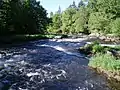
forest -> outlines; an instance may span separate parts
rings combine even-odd
[[[8,35],[25,34],[29,34],[44,33],[44,32],[46,29],[47,24],[49,23],[49,18],[47,16],[47,11],[43,8],[44,7],[39,4],[41,3],[35,0],[0,0],[0,35]]]
[[[50,16],[52,19],[52,23],[49,24],[47,31],[50,32],[55,33],[72,34],[77,34],[82,33],[86,34],[95,33],[108,34],[112,34],[116,36],[119,36],[120,34],[120,0],[91,0],[85,1],[87,0],[83,0],[79,2],[77,6],[73,0],[73,4],[70,5],[65,11],[61,11],[60,6],[59,9],[54,15],[52,11],[50,15]]]
[[[49,16],[48,16],[47,12],[43,6],[38,1],[34,0],[0,0],[0,35],[7,35],[26,34],[37,34],[41,33],[42,34],[46,33],[55,34],[76,34],[83,33],[88,34],[98,32],[96,33],[113,34],[119,37],[120,33],[120,0],[83,0],[78,3],[78,6],[73,0],[73,4],[69,5],[69,7],[64,11],[62,11],[60,7],[56,13],[51,12]]]

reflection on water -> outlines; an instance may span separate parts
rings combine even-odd
[[[99,75],[93,71],[88,68],[87,65],[89,61],[88,60],[85,56],[79,53],[76,49],[85,44],[85,43],[82,38],[78,40],[73,39],[71,43],[71,39],[67,40],[60,39],[62,40],[43,40],[32,42],[29,43],[23,46],[15,47],[11,48],[1,49],[2,51],[6,52],[6,55],[2,55],[0,59],[0,90],[112,90],[108,85],[108,83],[105,78],[101,75]]]

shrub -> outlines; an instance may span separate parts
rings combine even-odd
[[[112,33],[117,36],[120,36],[120,18],[115,18],[117,19],[112,22],[111,23],[110,25]]]
[[[104,51],[104,48],[100,45],[98,41],[95,41],[91,44],[86,45],[83,47],[79,49],[83,51],[87,54],[91,53],[95,53],[99,52],[99,53]]]
[[[95,53],[102,53],[100,52],[104,53],[104,47],[100,46],[102,45],[97,45],[97,44],[92,47],[92,52]]]
[[[115,46],[114,49],[116,50],[120,50],[120,46]]]
[[[112,47],[105,46],[101,46],[98,41],[94,41],[92,44],[88,44],[83,47],[80,47],[80,51],[81,51],[86,54],[90,54],[103,53],[103,54],[107,53],[107,51],[113,52],[116,51],[120,51],[120,46]]]
[[[89,63],[89,67],[90,66],[94,68],[100,68],[111,71],[116,71],[120,70],[120,60],[117,60],[115,57],[108,54],[97,54],[91,58]]]
[[[82,52],[86,54],[90,54],[92,50],[92,45],[90,44],[86,45],[84,47],[80,47],[80,52]]]
[[[94,41],[91,45],[95,46],[93,45],[99,45],[100,44],[99,41],[95,40],[97,41]]]

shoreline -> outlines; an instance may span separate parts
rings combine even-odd
[[[114,90],[120,90],[120,75],[116,75],[117,78],[114,77],[115,73],[113,73],[109,71],[99,68],[97,68],[89,66],[90,69],[95,71],[97,73],[104,76],[105,78],[108,82],[108,87],[109,85],[111,89]]]
[[[103,75],[109,80],[113,79],[119,82],[120,82],[120,72],[110,71],[104,69],[100,67],[96,68],[98,67],[89,66],[91,70],[92,69],[96,71],[96,72]],[[118,73],[119,73],[119,74],[118,75]]]
[[[22,35],[8,36],[0,36],[0,48],[3,47],[1,48],[8,47],[9,47],[23,44],[28,42],[37,40],[46,39],[54,38],[54,35],[43,35],[39,34],[35,34],[33,35]]]

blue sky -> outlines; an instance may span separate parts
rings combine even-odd
[[[60,6],[62,10],[65,10],[71,3],[72,5],[73,0],[38,0],[39,1],[41,1],[41,5],[43,5],[43,6],[48,12],[49,14],[52,10],[52,12],[56,12],[58,10],[59,6]],[[80,0],[74,0],[76,3],[77,5]]]

